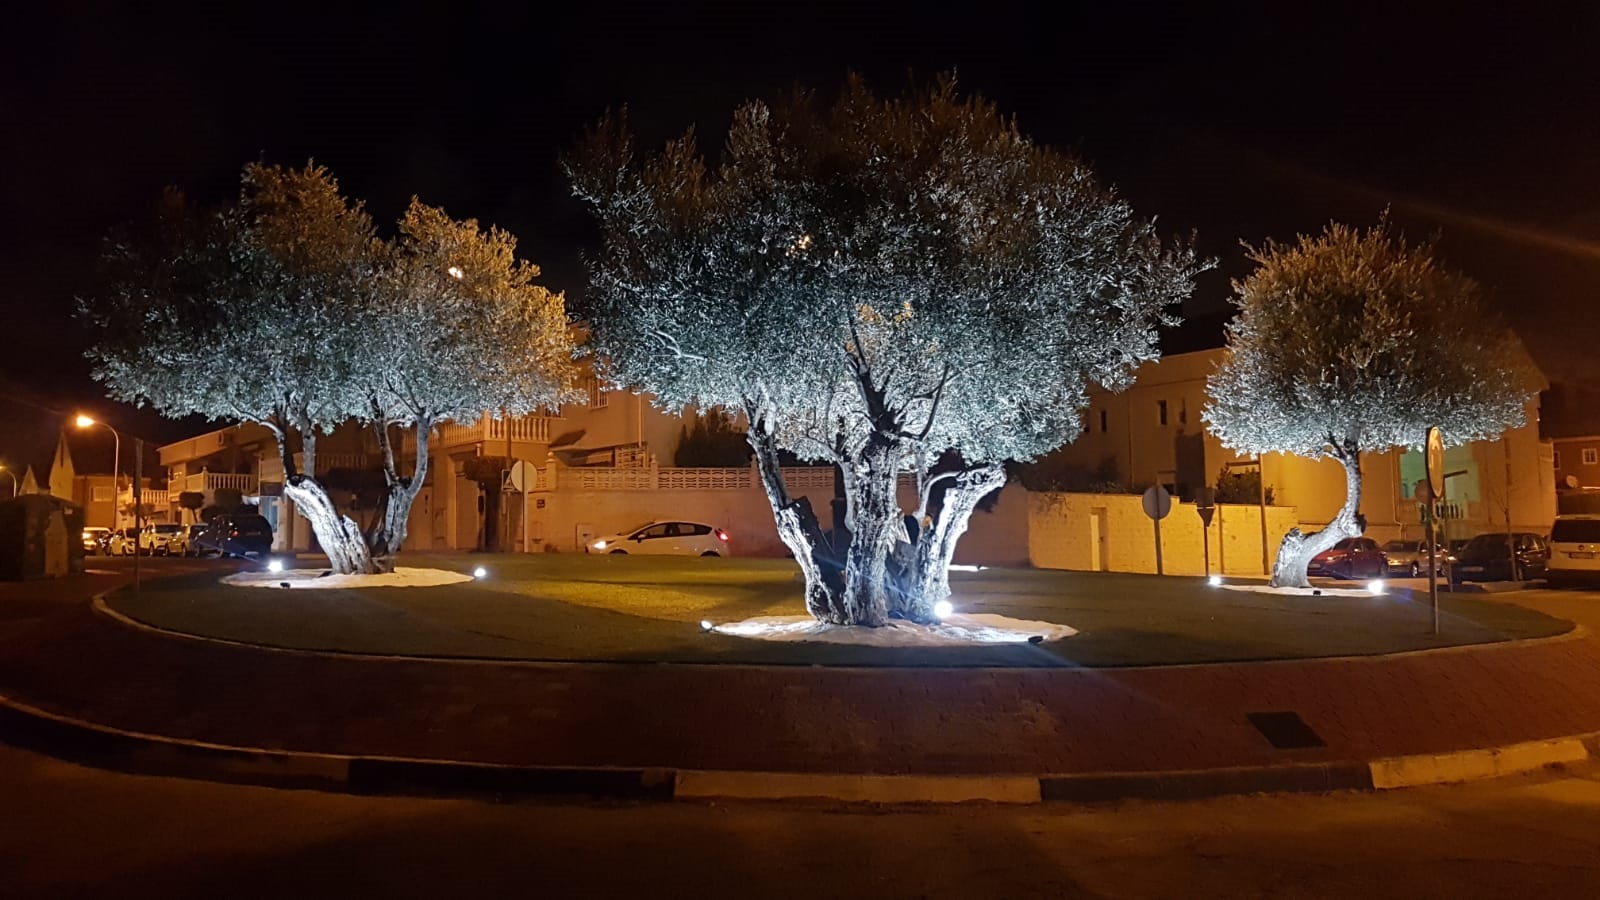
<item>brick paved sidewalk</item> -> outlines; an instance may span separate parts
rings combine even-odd
[[[542,765],[602,765],[744,770],[952,774],[1138,772],[1368,759],[1500,745],[1600,730],[1600,640],[1585,636],[1375,658],[1135,669],[852,669],[634,664],[511,664],[316,656],[205,643],[135,629],[92,611],[84,598],[116,580],[92,576],[54,584],[9,586],[0,592],[0,692],[47,710],[123,729],[225,744],[276,749]],[[1327,745],[1318,749],[1277,750],[1245,718],[1249,712],[1296,712]]]

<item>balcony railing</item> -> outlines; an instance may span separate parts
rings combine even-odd
[[[514,442],[549,444],[551,417],[533,416],[505,419],[500,419],[484,416],[473,424],[448,423],[439,427],[438,447],[443,448],[482,442],[492,445],[488,448],[491,453],[495,442],[505,443],[509,431],[510,440]]]
[[[255,494],[258,490],[258,480],[255,474],[214,473],[203,472],[171,479],[169,489],[176,493],[186,492],[211,493],[219,489],[231,489],[247,495]]]

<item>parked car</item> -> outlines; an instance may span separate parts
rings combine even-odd
[[[106,551],[108,555],[132,556],[139,543],[137,528],[130,527],[113,531],[106,540]]]
[[[105,543],[111,535],[111,529],[104,527],[93,526],[82,528],[82,545],[86,555],[101,555],[107,553]]]
[[[270,552],[273,541],[273,532],[267,520],[258,513],[219,514],[210,521],[197,539],[197,547],[227,556],[251,557],[264,555]]]
[[[1600,515],[1592,514],[1558,515],[1551,529],[1546,571],[1547,582],[1554,587],[1589,581],[1600,581]]]
[[[1384,552],[1373,539],[1361,537],[1341,539],[1334,547],[1315,556],[1308,566],[1308,574],[1350,579],[1383,577],[1387,570],[1387,562]]]
[[[185,556],[192,556],[197,557],[205,555],[208,550],[201,544],[200,539],[207,527],[205,523],[194,523],[184,527],[181,553]]]
[[[1416,577],[1422,575],[1428,568],[1429,544],[1424,540],[1396,540],[1387,542],[1383,547],[1389,574]],[[1435,552],[1435,573],[1444,573],[1450,561],[1450,554],[1445,542],[1440,540]]]
[[[633,529],[608,535],[591,542],[587,548],[589,552],[606,553],[618,555],[636,554],[645,555],[680,555],[710,557],[730,556],[727,531],[701,523],[671,521],[667,522],[650,522]]]
[[[174,523],[155,523],[145,527],[139,538],[139,545],[142,551],[149,555],[169,555],[182,550],[181,541],[184,526]],[[175,541],[179,542],[177,549],[173,547]]]
[[[1454,584],[1464,581],[1512,581],[1511,556],[1514,547],[1518,562],[1519,574],[1522,579],[1543,577],[1549,556],[1548,546],[1544,538],[1538,534],[1494,532],[1478,535],[1466,543],[1457,554],[1457,563],[1451,568],[1451,579]]]

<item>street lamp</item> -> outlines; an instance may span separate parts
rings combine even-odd
[[[85,429],[98,425],[105,427],[112,432],[114,439],[113,478],[113,526],[120,526],[120,516],[118,508],[118,499],[120,488],[119,481],[120,435],[115,428],[104,422],[100,422],[86,415],[80,414],[75,418],[75,425],[80,429]]]
[[[6,468],[3,464],[0,464],[0,473],[5,474],[11,478],[13,487],[12,498],[15,499],[18,493],[18,482],[15,473]]]

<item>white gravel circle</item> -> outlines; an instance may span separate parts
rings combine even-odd
[[[429,568],[398,567],[389,573],[339,575],[327,574],[328,569],[288,569],[277,573],[261,570],[242,572],[222,578],[222,583],[242,587],[284,589],[328,589],[430,587],[460,583],[474,580],[470,574]]]
[[[1048,642],[1078,634],[1077,629],[1054,623],[1017,619],[995,614],[954,614],[934,626],[895,620],[881,627],[841,626],[820,623],[809,615],[757,617],[740,621],[713,625],[709,630],[715,633],[761,640],[788,642],[817,642],[888,647],[943,647],[982,644],[1025,643],[1036,637]]]

